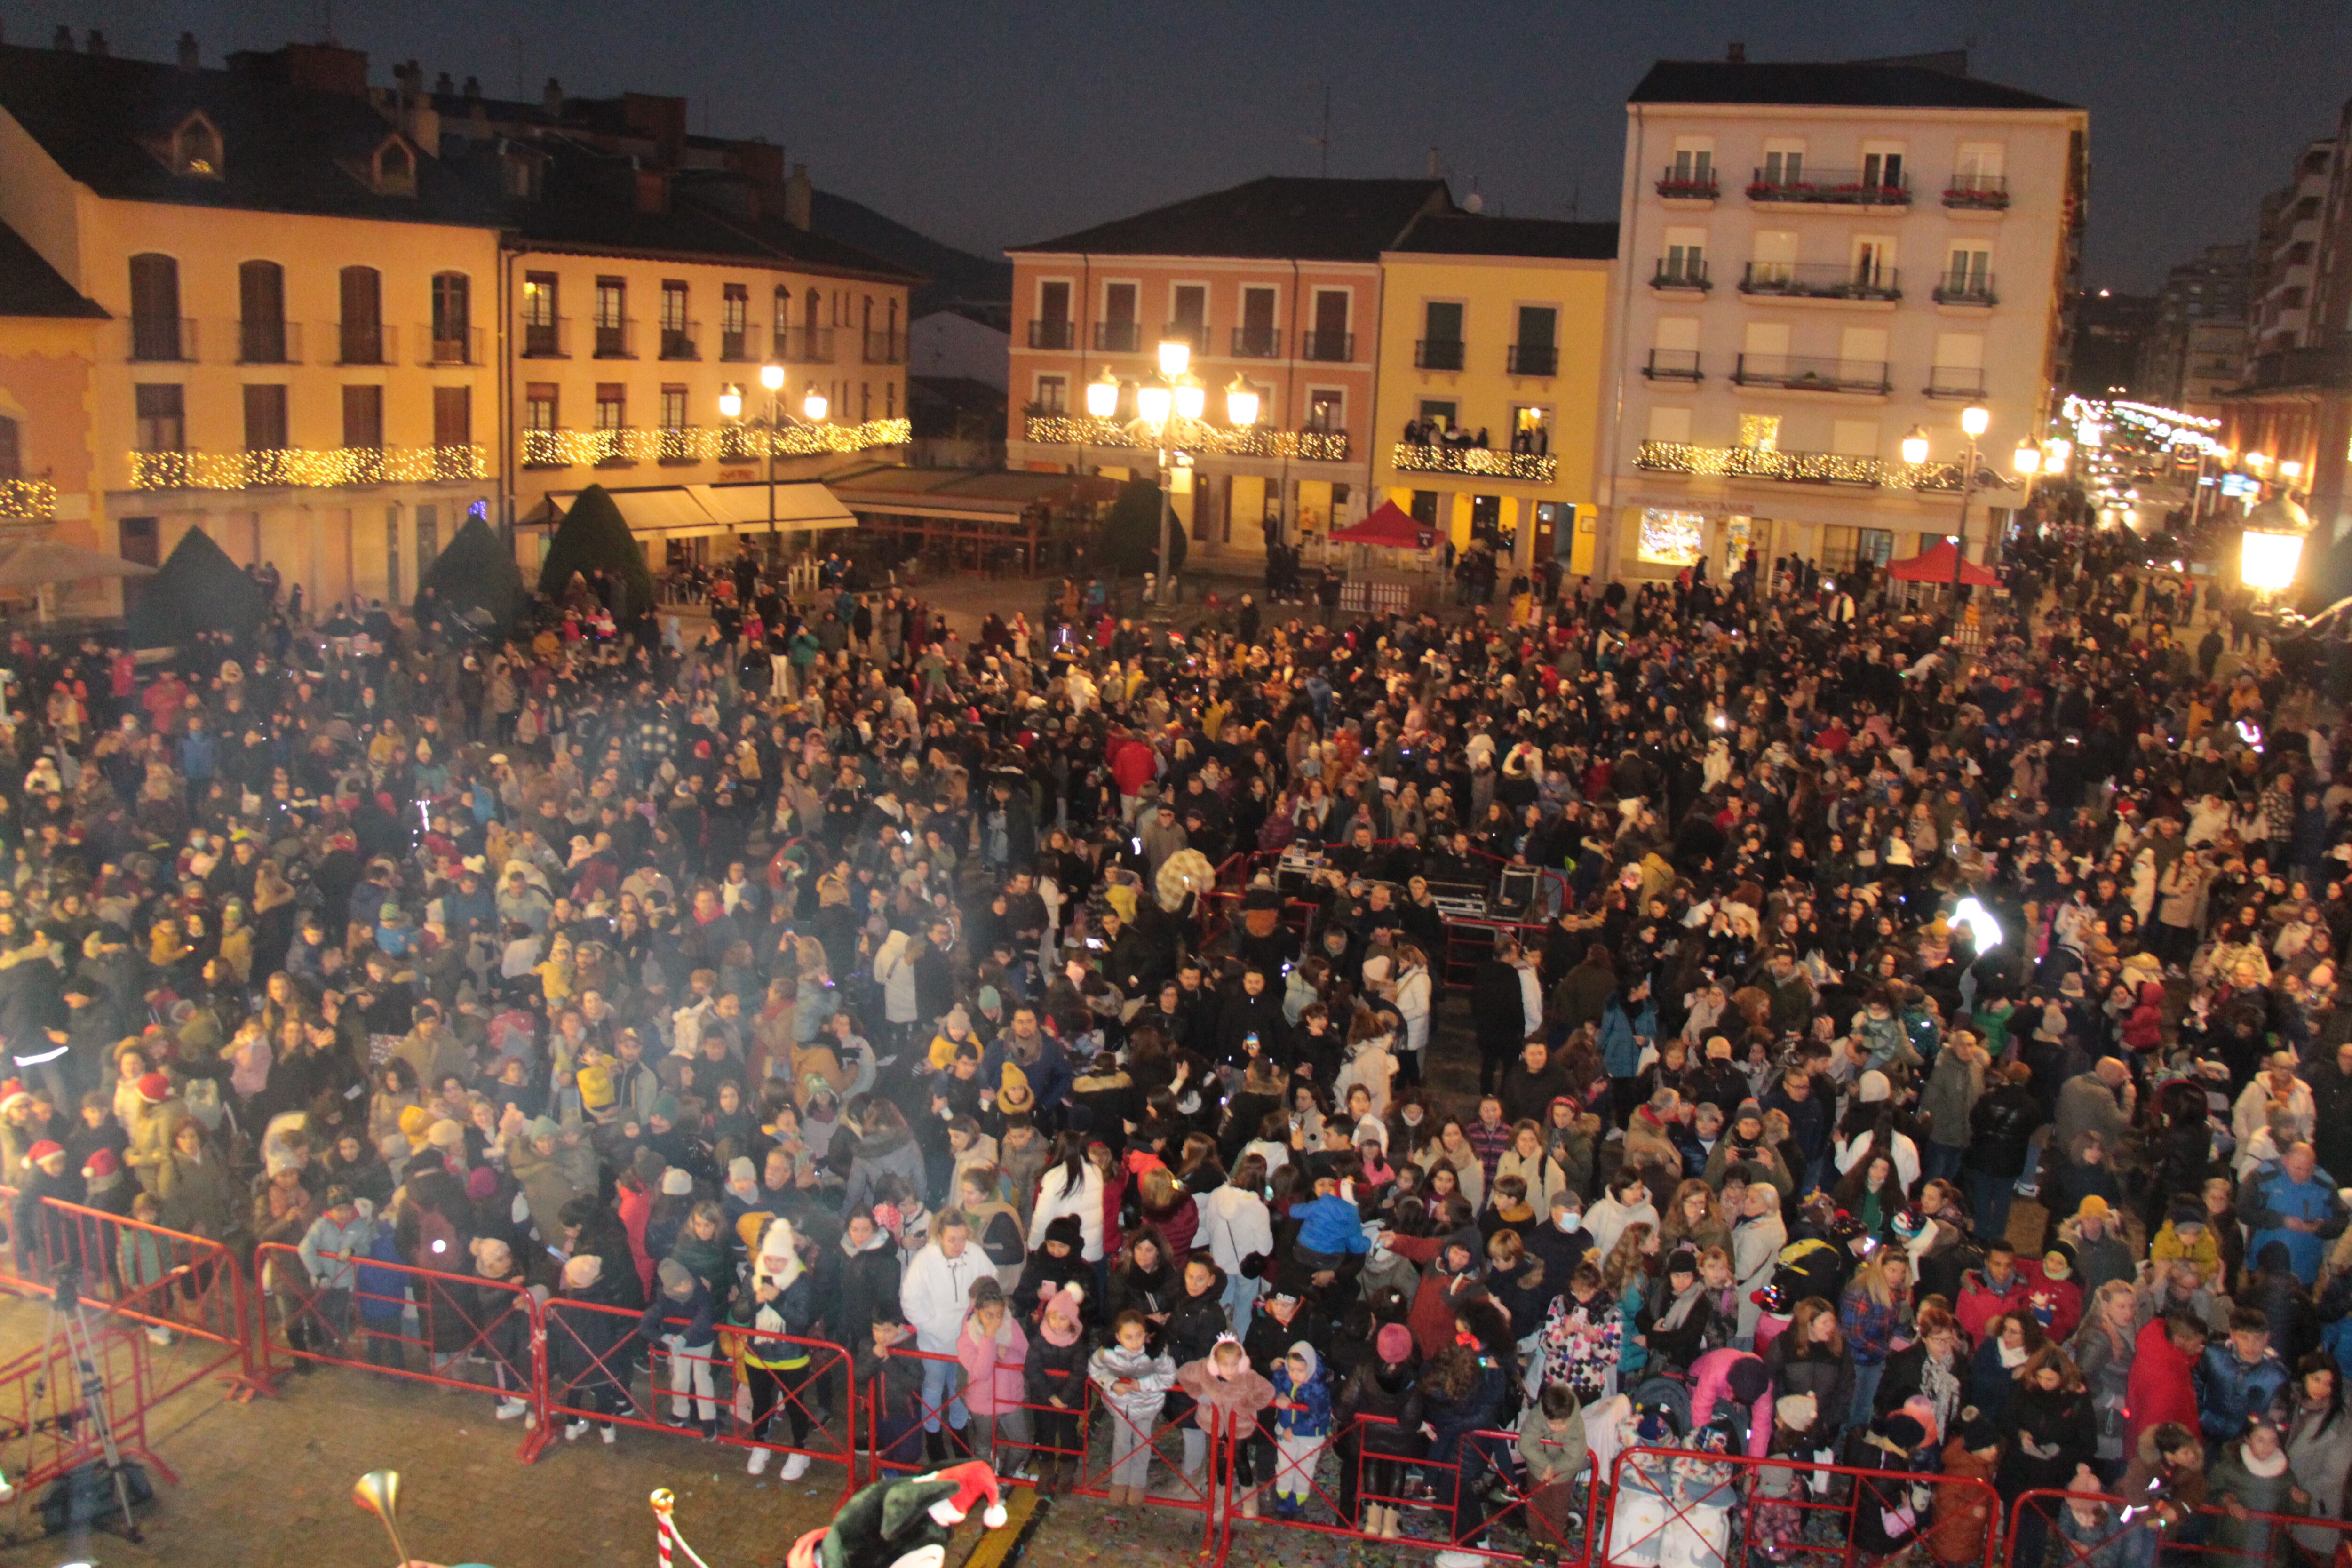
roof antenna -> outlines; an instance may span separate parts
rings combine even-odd
[[[1306,142],[1318,149],[1318,177],[1328,177],[1328,153],[1331,142],[1330,129],[1330,88],[1328,82],[1324,88],[1319,134],[1302,138]]]

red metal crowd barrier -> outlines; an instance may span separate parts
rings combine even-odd
[[[80,1467],[102,1460],[105,1451],[99,1423],[91,1418],[93,1401],[103,1410],[120,1458],[142,1463],[168,1482],[178,1479],[147,1447],[146,1413],[154,1402],[147,1365],[148,1344],[141,1334],[106,1326],[103,1319],[92,1319],[87,1341],[82,1342],[78,1324],[70,1339],[59,1326],[38,1345],[0,1367],[0,1472],[22,1493],[30,1494]]]
[[[1661,1447],[1636,1447],[1619,1453],[1612,1467],[1605,1528],[1592,1551],[1595,1568],[1659,1568],[1659,1564],[1738,1561],[1751,1552],[1775,1562],[1848,1563],[1869,1552],[1859,1542],[1893,1538],[1888,1554],[1915,1543],[1931,1529],[1939,1505],[1981,1520],[1981,1541],[1961,1552],[1938,1552],[1937,1560],[1950,1568],[1996,1563],[2002,1542],[2000,1497],[1990,1484],[1979,1479],[1820,1464],[1780,1457],[1760,1458]]]
[[[2243,1507],[2243,1500],[2214,1500],[2191,1507],[2168,1502],[2158,1494],[2133,1502],[2117,1496],[2039,1489],[2021,1493],[2011,1511],[2007,1554],[2012,1568],[2018,1568],[2017,1551],[2021,1540],[2030,1552],[2037,1537],[2042,1548],[2035,1565],[2046,1559],[2049,1537],[2060,1542],[2057,1568],[2149,1568],[2159,1557],[2178,1568],[2329,1568],[2352,1531],[2352,1521],[2259,1511]],[[2217,1497],[2222,1484],[2209,1462],[2206,1474],[2208,1497]]]
[[[803,1369],[770,1369],[743,1359],[753,1336],[740,1328],[720,1327],[709,1347],[685,1346],[675,1333],[649,1342],[638,1333],[642,1313],[624,1308],[555,1297],[540,1307],[544,1342],[538,1453],[554,1439],[554,1428],[584,1423],[669,1433],[699,1432],[702,1420],[715,1422],[715,1440],[731,1447],[819,1458],[844,1467],[840,1497],[845,1502],[856,1483],[856,1399],[848,1352],[828,1342],[789,1336],[759,1336],[761,1345],[791,1344],[809,1352]],[[752,1425],[763,1387],[772,1400],[761,1436]],[[647,1375],[648,1393],[640,1400],[632,1390],[641,1357]],[[811,1403],[838,1393],[838,1412]],[[671,1401],[671,1420],[659,1418],[663,1399]],[[685,1328],[683,1320],[664,1320],[664,1328]]]
[[[315,1364],[335,1365],[499,1398],[502,1418],[526,1417],[526,1434],[518,1457],[529,1460],[544,1442],[545,1336],[530,1290],[508,1282],[430,1270],[362,1257],[330,1256],[324,1279],[313,1279],[297,1247],[272,1243],[256,1248],[255,1274],[266,1282],[267,1301],[257,1303],[252,1334],[261,1380],[273,1384],[280,1361],[298,1372]]]
[[[59,1267],[74,1270],[83,1303],[144,1324],[158,1345],[180,1338],[212,1347],[204,1354],[176,1358],[173,1373],[155,1375],[149,1386],[150,1398],[158,1402],[210,1377],[221,1376],[234,1397],[244,1401],[266,1390],[267,1377],[255,1358],[247,1276],[232,1250],[222,1243],[92,1208],[46,1199],[37,1233],[40,1280],[26,1287],[48,1291]]]

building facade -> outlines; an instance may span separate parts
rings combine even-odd
[[[95,369],[100,340],[110,324],[103,309],[74,289],[14,231],[0,226],[0,542],[25,537],[50,537],[89,549],[110,548],[95,434]],[[103,608],[103,595],[86,584],[76,607]]]
[[[2171,268],[2158,298],[2158,318],[2149,333],[2136,385],[2146,401],[2211,417],[2218,416],[2221,395],[2237,383],[2246,360],[2249,342],[2248,297],[2251,249],[2245,243],[2209,246],[2194,258]]]
[[[1752,64],[1736,57],[1725,62],[1660,62],[1629,101],[1620,246],[1626,275],[1612,320],[1611,389],[1601,420],[1602,575],[1665,576],[1703,561],[1719,574],[1750,550],[1813,559],[1828,568],[1907,556],[1952,531],[1958,519],[1959,410],[1979,403],[1992,416],[1979,448],[1983,468],[2006,476],[2012,447],[2043,430],[2067,294],[2074,286],[2086,191],[2088,118],[2081,109],[1966,76],[1964,59],[1853,64]],[[1976,558],[2006,513],[1979,501],[1968,548]],[[1901,441],[1915,426],[1929,437],[1931,458],[1916,470],[1901,460]]]
[[[1616,265],[1616,225],[1441,215],[1423,217],[1381,259],[1383,272],[1373,461],[1375,490],[1463,548],[1478,540],[1522,567],[1555,554],[1567,555],[1571,572],[1591,572],[1596,513],[1592,463],[1607,361],[1605,338]]]
[[[1191,466],[1177,472],[1173,505],[1196,556],[1262,557],[1267,542],[1297,542],[1365,516],[1373,473],[1374,395],[1383,324],[1381,257],[1425,215],[1455,211],[1443,181],[1266,178],[1010,251],[1015,273],[1006,453],[1009,467],[1122,479],[1157,473],[1157,447],[1134,424],[1137,389],[1155,377],[1160,342],[1183,340],[1206,395],[1206,419],[1182,437]],[[1237,382],[1257,395],[1256,423],[1239,428],[1229,422],[1226,394]],[[1113,418],[1087,415],[1087,387],[1108,374],[1120,387]]]

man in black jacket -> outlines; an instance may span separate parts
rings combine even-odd
[[[1515,1051],[1527,1040],[1519,948],[1514,937],[1498,935],[1490,957],[1481,963],[1473,979],[1471,999],[1480,1061],[1480,1094],[1491,1093],[1508,1077],[1506,1070]],[[1533,1044],[1538,1068],[1542,1060],[1540,1044]]]
[[[1546,1121],[1553,1100],[1577,1094],[1562,1062],[1557,1061],[1540,1038],[1525,1039],[1518,1058],[1502,1073],[1499,1092],[1505,1121],[1514,1123],[1522,1121]]]

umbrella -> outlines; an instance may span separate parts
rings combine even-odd
[[[154,575],[157,569],[110,554],[49,539],[26,541],[0,554],[0,587],[31,587],[54,583],[105,577],[145,577]]]

